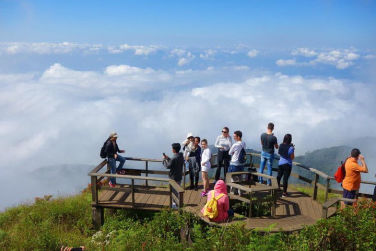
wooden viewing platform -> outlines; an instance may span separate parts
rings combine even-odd
[[[132,161],[145,162],[145,169],[125,169],[126,175],[110,174],[108,167],[105,171],[100,172],[107,164],[106,159],[102,162],[89,173],[91,177],[93,223],[97,228],[104,223],[104,208],[133,209],[141,210],[158,211],[168,208],[172,208],[174,202],[180,209],[194,214],[201,218],[209,224],[225,226],[240,222],[244,223],[246,228],[264,230],[273,224],[271,231],[294,231],[302,229],[306,225],[313,225],[317,220],[334,215],[337,209],[336,205],[343,199],[339,198],[328,200],[328,193],[342,193],[342,191],[330,188],[330,182],[333,178],[315,169],[306,167],[298,163],[294,163],[295,166],[302,168],[313,174],[313,180],[295,173],[290,175],[313,186],[313,197],[298,191],[289,188],[289,196],[282,198],[281,193],[278,189],[276,178],[255,172],[252,157],[259,157],[259,154],[247,153],[249,161],[246,166],[250,170],[244,172],[228,173],[226,179],[227,186],[240,191],[241,196],[229,192],[230,202],[237,201],[247,203],[251,209],[251,203],[259,203],[268,199],[271,205],[271,216],[254,217],[251,210],[244,216],[236,214],[228,223],[213,223],[203,217],[200,211],[206,203],[207,197],[200,197],[202,186],[198,191],[192,190],[185,190],[185,176],[190,173],[184,167],[182,187],[168,177],[168,171],[149,169],[149,163],[160,163],[162,160],[135,158],[126,158]],[[126,181],[126,184],[119,184],[114,188],[98,185],[104,178],[116,177],[118,181]],[[319,187],[325,189],[325,204],[320,204],[317,200],[317,192]],[[272,182],[271,186],[254,182],[260,175],[265,179],[270,178]],[[233,177],[241,177],[238,182],[230,182]],[[216,165],[216,156],[214,155],[212,161],[214,168]],[[319,183],[319,178],[324,179],[325,186]],[[359,196],[370,197],[367,193]],[[149,175],[157,175],[165,177],[153,177]],[[362,182],[368,184],[376,184],[372,182]]]

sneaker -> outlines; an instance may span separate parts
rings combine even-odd
[[[194,188],[194,185],[191,184],[188,189],[191,190],[195,189]]]
[[[199,186],[195,185],[194,190],[197,191],[198,191],[198,187]]]
[[[203,197],[207,196],[207,192],[206,191],[202,191],[201,196],[202,197]]]
[[[116,187],[115,184],[113,184],[110,180],[109,185],[111,188],[115,188]]]
[[[288,194],[286,193],[282,193],[282,198],[287,197],[288,197]]]
[[[178,207],[174,201],[172,204],[172,209],[178,209]]]

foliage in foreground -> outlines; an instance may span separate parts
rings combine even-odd
[[[356,207],[348,208],[334,217],[324,220],[297,233],[290,234],[276,233],[263,233],[246,230],[243,225],[239,224],[224,228],[214,227],[209,227],[190,214],[165,211],[159,213],[142,215],[122,210],[114,212],[106,209],[105,224],[98,232],[92,229],[91,221],[90,194],[82,194],[77,196],[52,200],[40,200],[32,205],[24,205],[9,209],[0,214],[0,250],[59,250],[62,245],[77,246],[84,245],[90,250],[226,250],[374,250],[376,241],[376,211],[374,203],[367,201],[362,202]]]

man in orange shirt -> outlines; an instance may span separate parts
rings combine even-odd
[[[349,157],[346,161],[345,166],[346,174],[342,184],[343,190],[343,198],[354,199],[356,199],[359,188],[360,188],[361,177],[360,172],[368,173],[368,170],[367,165],[364,158],[360,153],[359,149],[354,148],[351,152],[351,157]],[[351,205],[352,205],[351,201],[344,204]],[[361,164],[361,165],[358,164],[358,160],[360,160]]]

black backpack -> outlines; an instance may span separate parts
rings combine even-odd
[[[240,164],[245,164],[246,162],[246,158],[247,160],[246,156],[246,152],[244,148],[243,146],[239,154],[238,160]]]
[[[106,147],[107,141],[108,143],[109,137],[104,143],[100,151],[100,157],[102,158],[106,158],[107,156]]]

